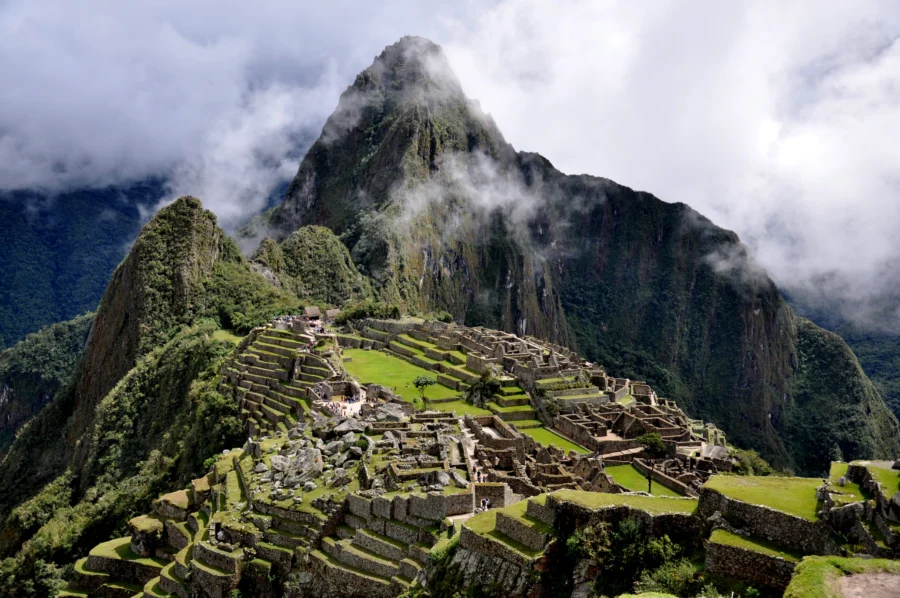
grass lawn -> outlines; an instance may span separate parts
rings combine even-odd
[[[722,529],[717,529],[710,536],[709,542],[724,545],[731,546],[748,550],[775,557],[780,557],[792,562],[798,562],[802,555],[784,551],[773,545],[761,539],[752,539],[737,535]]]
[[[400,394],[406,401],[411,401],[414,396],[418,396],[418,390],[412,385],[417,376],[427,376],[436,379],[438,373],[418,367],[398,358],[379,351],[347,348],[343,351],[344,357],[352,359],[343,363],[348,373],[362,383],[377,383],[392,389],[395,393]],[[427,388],[425,394],[426,399],[434,399],[449,398],[459,396],[459,392],[438,383]]]
[[[464,401],[453,401],[455,402],[427,404],[426,409],[445,412],[456,412],[457,415],[461,416],[466,414],[470,414],[474,416],[487,415],[492,415],[491,411],[485,409],[479,408]]]
[[[653,514],[672,513],[678,513],[691,514],[696,510],[698,501],[694,499],[663,497],[650,496],[652,497],[614,494],[565,489],[552,493],[558,500],[571,502],[592,509],[597,509],[612,506],[620,506],[624,505]]]
[[[784,598],[793,598],[834,597],[838,595],[834,589],[835,581],[845,575],[879,573],[887,573],[900,576],[900,562],[891,560],[846,558],[827,556],[810,556],[803,559],[796,569],[789,585],[784,594]]]
[[[829,479],[829,487],[836,502],[845,503],[859,502],[867,499],[867,495],[858,484],[847,480],[843,488],[837,484],[837,480],[846,475],[849,464],[840,462],[833,462],[831,465]],[[840,493],[840,495],[834,494],[835,493]]]
[[[737,476],[713,475],[704,486],[713,489],[728,497],[752,504],[765,506],[812,521],[817,521],[818,502],[816,496],[816,490],[823,482],[818,478],[805,478],[768,476],[764,477],[756,476],[749,477]]]
[[[542,551],[535,551],[525,546],[496,530],[496,517],[498,512],[502,512],[521,520],[528,502],[524,500],[509,507],[501,509],[493,509],[477,514],[465,521],[463,526],[482,536],[489,537],[504,544],[528,558],[534,558],[542,553]],[[539,531],[545,531],[542,527],[548,527],[543,525]]]
[[[875,480],[881,483],[883,494],[889,499],[900,490],[900,471],[891,469],[891,464],[887,463],[883,464],[874,462],[859,462],[866,467]]]
[[[132,551],[130,545],[131,537],[125,537],[112,540],[98,545],[89,552],[92,555],[115,559],[133,561],[152,566],[161,568],[169,563],[165,560],[160,558],[152,557],[147,558],[139,556]]]
[[[631,491],[647,491],[648,485],[647,479],[636,469],[631,465],[606,466],[606,473],[613,477],[614,481]],[[658,482],[654,482],[652,486],[653,490],[652,495],[659,496],[677,497],[681,496]]]
[[[577,453],[586,454],[590,451],[572,442],[549,429],[545,428],[531,428],[529,429],[519,429],[520,432],[532,437],[536,441],[544,446],[548,446],[552,445],[567,451],[573,450]]]
[[[231,342],[237,344],[241,341],[243,337],[238,336],[231,332],[226,330],[219,329],[213,332],[213,338],[216,340],[226,342]]]

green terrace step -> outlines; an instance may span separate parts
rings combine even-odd
[[[518,420],[507,422],[517,429],[531,429],[543,427],[544,423],[539,420],[531,419],[524,420]]]
[[[171,596],[171,593],[163,591],[160,585],[160,579],[158,578],[147,582],[143,589],[143,597],[158,597],[165,598]]]
[[[87,591],[75,589],[67,586],[56,595],[61,598],[89,598],[89,595]]]
[[[408,551],[408,546],[402,542],[387,537],[379,534],[369,529],[361,529],[357,531],[352,540],[352,545],[363,550],[374,552],[381,557],[393,561],[400,561],[407,557]]]
[[[389,588],[392,585],[389,579],[371,574],[359,569],[350,566],[338,560],[325,552],[318,550],[314,550],[310,552],[311,558],[315,559],[322,563],[327,567],[336,570],[339,576],[333,580],[335,581],[346,577],[351,578],[355,576],[361,577],[370,582]]]
[[[801,555],[791,552],[783,550],[773,544],[761,539],[741,536],[734,534],[723,529],[718,529],[713,531],[709,539],[709,543],[729,546],[759,553],[771,557],[782,558],[787,561],[792,562],[799,562]]]
[[[107,598],[132,598],[136,595],[140,597],[143,593],[143,586],[137,584],[122,582],[109,582],[100,588],[97,593]]]

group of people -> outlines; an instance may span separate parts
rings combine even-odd
[[[485,482],[487,477],[485,473],[481,470],[476,468],[475,473],[475,478],[477,483],[481,483]]]

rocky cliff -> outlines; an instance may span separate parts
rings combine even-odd
[[[546,338],[575,347],[619,376],[644,377],[692,412],[722,425],[738,443],[756,448],[780,465],[815,470],[807,442],[788,432],[789,422],[802,421],[823,438],[835,431],[846,408],[867,415],[853,418],[854,434],[872,441],[841,444],[847,457],[870,457],[900,451],[899,427],[847,349],[822,355],[800,349],[810,325],[797,319],[765,272],[755,264],[735,234],[717,227],[685,205],[668,203],[599,177],[564,175],[542,156],[514,151],[489,116],[465,96],[439,47],[421,38],[406,38],[384,50],[343,94],[337,108],[301,164],[282,204],[255,221],[245,234],[267,234],[283,240],[303,225],[325,225],[346,243],[357,269],[370,277],[379,295],[412,311],[447,310],[469,326],[481,324]],[[810,372],[843,371],[849,385],[867,389],[836,402],[808,396]]]

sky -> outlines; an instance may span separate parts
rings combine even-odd
[[[262,208],[274,186],[295,174],[304,147],[317,136],[341,93],[381,50],[404,34],[423,35],[442,45],[467,94],[481,103],[516,149],[541,153],[564,173],[600,175],[672,202],[685,202],[722,226],[736,231],[779,285],[791,293],[836,298],[851,317],[873,320],[872,303],[897,290],[900,279],[900,150],[900,6],[892,1],[714,2],[710,0],[642,2],[503,0],[490,2],[340,1],[194,1],[7,0],[0,2],[0,184],[0,189],[39,188],[51,191],[81,186],[113,184],[152,175],[168,175],[171,195],[194,193],[231,228]],[[888,315],[900,324],[900,310]]]

